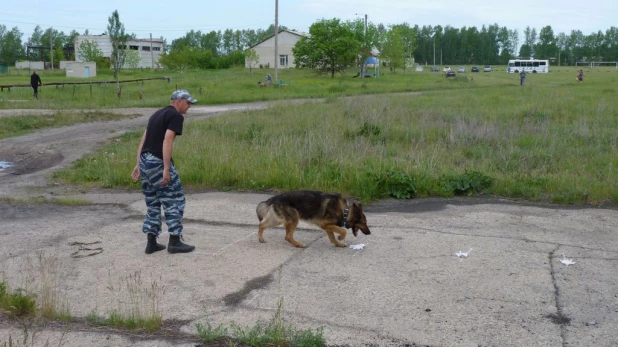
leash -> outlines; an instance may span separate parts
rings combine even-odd
[[[97,248],[83,247],[86,245],[100,244],[102,242],[100,241],[95,241],[93,242],[72,242],[68,244],[71,246],[79,246],[78,250],[70,254],[71,259],[72,258],[81,258],[93,256],[99,254],[103,252],[103,248],[99,247]],[[82,251],[90,251],[90,253],[82,254],[79,253]]]

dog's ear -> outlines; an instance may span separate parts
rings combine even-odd
[[[354,202],[353,205],[355,207],[359,210],[362,211],[362,205],[359,201],[359,203]]]

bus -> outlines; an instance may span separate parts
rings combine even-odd
[[[523,70],[527,73],[549,73],[549,60],[525,59],[515,59],[513,60],[509,60],[507,68],[507,73],[518,73]]]

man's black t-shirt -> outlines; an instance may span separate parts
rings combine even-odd
[[[156,111],[149,119],[146,133],[146,137],[143,145],[141,153],[150,153],[163,160],[163,143],[166,131],[169,129],[175,132],[177,136],[182,134],[184,118],[172,105]]]
[[[41,84],[41,80],[38,74],[32,74],[31,77],[31,86],[39,86],[37,85]]]

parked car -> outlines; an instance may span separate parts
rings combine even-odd
[[[415,69],[415,71],[420,72],[424,71],[423,70],[423,66],[419,65],[417,65]]]
[[[477,66],[473,66],[471,69],[471,72],[479,72],[479,68]]]
[[[465,68],[466,67],[462,66],[458,68],[457,72],[460,73],[465,73]]]
[[[446,78],[451,77],[456,77],[456,73],[452,70],[448,70],[447,72],[446,70]]]
[[[491,72],[492,70],[492,69],[491,65],[485,65],[484,70],[484,72]]]
[[[450,71],[452,69],[448,66],[444,66],[443,71],[444,72]]]
[[[431,68],[431,72],[439,72],[439,68],[436,66],[432,66]]]

